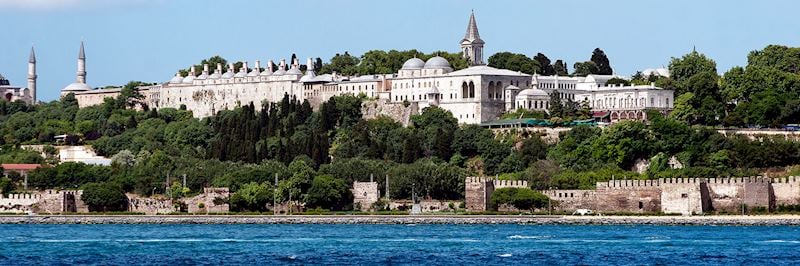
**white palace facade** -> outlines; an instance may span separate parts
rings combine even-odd
[[[483,56],[485,43],[480,37],[475,17],[471,14],[464,38],[459,42],[462,55],[471,63],[467,69],[455,70],[445,58],[436,56],[425,61],[417,58],[408,59],[397,73],[391,74],[348,77],[332,74],[317,75],[312,68],[302,73],[298,60],[289,63],[281,59],[276,70],[271,59],[264,69],[258,60],[251,69],[246,61],[239,72],[229,71],[222,73],[223,66],[219,65],[212,72],[206,64],[201,71],[192,67],[186,77],[177,74],[169,81],[156,85],[139,87],[139,91],[145,96],[147,105],[151,108],[179,108],[184,106],[197,117],[209,117],[222,110],[229,110],[252,102],[257,109],[270,102],[279,102],[286,94],[301,101],[308,100],[315,108],[331,97],[344,94],[363,95],[390,104],[414,104],[421,108],[435,105],[451,112],[460,123],[477,124],[497,119],[505,112],[520,108],[546,110],[550,92],[562,93],[561,98],[595,100],[600,95],[586,95],[590,91],[607,91],[599,89],[609,77],[593,76],[582,78],[533,76],[519,72],[485,66]],[[77,81],[62,90],[62,96],[73,92],[81,107],[102,104],[105,98],[119,96],[120,89],[91,89],[86,84],[85,56],[82,44],[79,56]],[[546,83],[547,79],[554,79],[557,84]],[[313,65],[310,58],[306,66]],[[600,108],[608,105],[596,105]],[[232,64],[227,69],[234,69]],[[579,93],[583,87],[587,88]]]

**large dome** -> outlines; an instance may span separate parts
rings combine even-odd
[[[408,69],[406,70],[417,69],[421,69],[424,67],[425,63],[424,61],[418,58],[412,58],[403,63],[402,69]]]
[[[76,92],[81,91],[87,91],[91,90],[91,87],[84,83],[76,83],[78,82],[67,85],[62,91]]]
[[[545,91],[538,89],[525,89],[520,92],[517,97],[549,97],[549,96]]]
[[[449,63],[445,58],[438,56],[431,58],[424,64],[424,68],[427,69],[436,69],[451,68],[450,64]]]

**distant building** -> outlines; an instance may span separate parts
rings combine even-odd
[[[611,122],[616,122],[622,120],[638,120],[643,121],[648,119],[647,114],[648,109],[667,115],[674,107],[674,91],[657,87],[652,84],[650,85],[622,86],[623,85],[597,87],[591,90],[579,91],[575,94],[576,101],[587,104],[593,112],[595,117],[604,121]]]
[[[28,88],[24,88],[12,85],[9,80],[0,73],[0,92],[4,100],[11,102],[19,100],[29,104],[36,103],[36,83],[38,77],[36,73],[36,61],[34,49],[31,48],[28,64],[27,81]]]

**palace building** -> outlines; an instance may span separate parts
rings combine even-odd
[[[456,71],[444,57],[436,56],[424,61],[418,58],[409,58],[397,73],[348,77],[336,73],[317,75],[313,69],[301,72],[299,61],[295,59],[291,62],[281,59],[274,70],[274,60],[269,60],[266,68],[262,68],[260,60],[255,60],[252,69],[246,61],[237,73],[232,64],[223,73],[223,66],[217,65],[212,72],[208,64],[201,69],[190,68],[188,75],[184,77],[179,73],[166,82],[137,88],[145,97],[145,103],[152,109],[184,107],[193,112],[194,117],[209,117],[222,110],[228,110],[251,103],[258,109],[270,102],[278,102],[286,95],[301,101],[306,100],[315,108],[333,96],[348,94],[363,95],[387,105],[415,106],[420,110],[429,106],[437,106],[449,111],[460,123],[477,124],[498,119],[503,113],[520,108],[546,111],[548,107],[549,93],[559,93],[563,99],[579,100],[582,95],[586,100],[606,97],[608,91],[600,89],[611,76],[567,77],[554,77],[532,76],[521,72],[495,68],[485,65],[484,54],[485,41],[481,39],[474,13],[470,15],[464,38],[459,43],[460,51],[471,66]],[[86,70],[84,49],[81,43],[78,61],[77,81],[62,89],[62,96],[73,92],[81,107],[102,104],[105,98],[118,96],[121,89],[104,89],[92,90],[86,83]],[[583,95],[591,91],[597,91],[600,95]],[[314,65],[309,57],[307,66]],[[553,79],[555,84],[547,83],[548,79]],[[602,108],[607,105],[597,105]]]

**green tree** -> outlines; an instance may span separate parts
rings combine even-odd
[[[127,198],[120,186],[112,183],[89,183],[82,187],[83,192],[81,198],[88,206],[91,211],[99,211],[103,212],[110,211],[124,211],[127,207]]]
[[[337,179],[329,175],[321,175],[314,178],[311,186],[305,197],[305,201],[308,207],[315,208],[317,207],[332,210],[343,210],[348,204],[352,203],[352,197],[348,185],[341,179]]]
[[[267,205],[272,203],[273,199],[273,191],[271,186],[267,183],[250,182],[243,185],[231,195],[230,202],[232,211],[253,211],[262,212],[267,210]]]
[[[551,75],[555,75],[556,71],[549,58],[545,55],[541,53],[537,53],[537,55],[533,57],[533,60],[537,61],[539,66],[540,66],[541,72],[540,74],[549,76]]]
[[[613,70],[610,65],[609,60],[603,50],[599,48],[594,48],[590,61],[594,63],[597,67],[597,72],[594,72],[591,74],[609,75],[613,74]]]
[[[532,59],[528,57],[523,54],[519,54],[507,52],[499,52],[489,57],[487,61],[489,66],[497,68],[506,69],[514,71],[519,71],[528,74],[532,74],[541,72],[541,67],[537,61]]]
[[[583,62],[576,62],[573,66],[574,70],[573,75],[578,76],[586,76],[591,74],[595,74],[599,72],[599,68],[598,68],[597,64],[591,61],[587,61]]]

